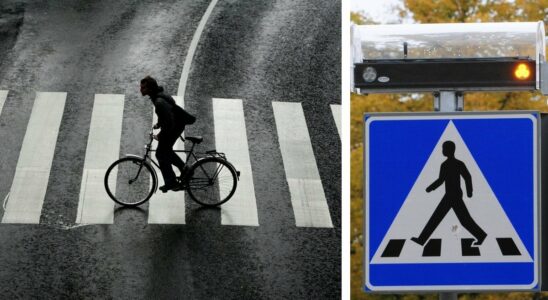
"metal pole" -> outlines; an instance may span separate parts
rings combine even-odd
[[[454,91],[442,91],[434,94],[434,110],[442,112],[450,112],[463,111],[464,107],[464,99],[462,93],[458,93]],[[454,292],[444,292],[439,294],[439,300],[457,300],[458,294]]]
[[[457,300],[457,293],[439,293],[439,300]]]
[[[441,112],[448,112],[463,111],[464,107],[464,101],[463,94],[459,92],[451,91],[442,91],[434,93],[434,110]]]

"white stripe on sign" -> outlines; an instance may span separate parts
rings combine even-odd
[[[312,147],[302,107],[300,103],[277,102],[272,102],[283,162],[289,187],[296,223],[300,227],[333,227],[328,207]]]
[[[340,138],[342,138],[341,133],[341,105],[334,104],[330,104],[334,120],[336,124]]]
[[[57,139],[60,125],[62,119],[67,93],[38,92],[33,107],[20,153],[6,209],[1,223],[26,223],[35,224],[39,223],[42,208],[46,192]]]
[[[3,107],[6,100],[7,99],[8,91],[4,90],[0,90],[0,114],[2,113]]]
[[[84,164],[76,223],[93,224],[112,224],[114,219],[114,203],[107,194],[104,185],[104,178],[106,171],[111,164],[119,158],[119,154],[124,104],[124,95],[106,94],[96,94],[95,96],[86,151]],[[112,180],[116,180],[116,176],[112,176]]]
[[[170,191],[166,193],[162,193],[161,191],[157,191],[150,200],[149,204],[148,223],[153,224],[185,224],[185,207],[184,192],[176,192]],[[160,171],[154,164],[153,166],[158,176],[158,186],[164,185],[164,181]],[[172,149],[177,150],[184,150],[184,145],[179,138]],[[183,102],[183,98],[180,96],[173,96],[176,102],[179,106],[184,107]],[[157,117],[155,113],[153,113],[153,124],[157,123]],[[152,145],[153,150],[157,148],[157,141],[155,140]],[[176,153],[181,156],[184,162],[185,158],[184,153]],[[175,168],[176,176],[180,175],[177,168]],[[155,156],[156,152],[152,152],[151,154],[156,161]]]
[[[242,99],[229,99],[213,98],[213,107],[216,147],[217,151],[225,153],[227,158],[241,174],[236,191],[232,198],[221,206],[221,223],[224,225],[239,225],[258,226],[258,218],[256,201],[247,138]]]

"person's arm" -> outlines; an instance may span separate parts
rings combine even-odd
[[[472,197],[473,193],[472,179],[470,174],[465,164],[461,162],[461,175],[463,178],[464,179],[467,192],[467,196],[470,198]]]
[[[441,167],[440,166],[440,171],[439,178],[426,188],[426,192],[428,192],[428,193],[438,188],[444,181],[444,168],[443,163]]]

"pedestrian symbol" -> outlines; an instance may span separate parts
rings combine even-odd
[[[460,282],[466,282],[467,287],[481,289],[496,285],[499,276],[495,271],[484,276],[479,275],[481,271],[514,265],[529,266],[529,276],[524,281],[528,283],[535,282],[536,258],[536,213],[531,214],[528,224],[515,218],[517,209],[536,210],[536,193],[522,193],[527,188],[535,189],[536,160],[532,150],[536,151],[536,120],[530,115],[526,117],[526,122],[512,118],[490,115],[503,127],[494,129],[478,115],[466,115],[452,118],[433,117],[422,120],[407,119],[401,127],[402,133],[397,132],[400,125],[395,121],[375,120],[369,122],[370,128],[366,128],[366,203],[366,265],[366,278],[370,288],[381,286],[385,282],[392,282],[389,289],[406,287],[406,281],[426,280],[431,277],[432,283],[425,281],[412,284],[425,291],[430,283],[458,289]],[[526,130],[527,138],[520,138],[527,145],[516,145],[516,140],[509,139],[503,134],[512,134],[507,127],[516,125]],[[511,147],[523,147],[530,156],[512,161],[503,152],[516,153]],[[415,133],[424,126],[424,133],[431,133],[431,137],[418,140],[414,145],[410,133]],[[417,275],[413,278],[407,275],[401,278],[402,282],[394,282],[398,276],[392,275],[400,269],[403,273]],[[528,176],[513,174],[520,167],[532,171]],[[493,135],[482,140],[478,135],[489,130],[493,130]],[[393,221],[382,223],[382,214],[390,214]],[[398,184],[409,186],[398,193],[386,189],[398,190]],[[448,273],[440,277],[433,270],[443,270]],[[417,160],[405,156],[421,152]],[[475,273],[467,278],[457,278],[467,273]],[[376,274],[381,274],[382,280],[374,280]],[[477,276],[479,283],[469,283]],[[385,130],[392,133],[388,136],[381,133]],[[405,117],[387,117],[398,120]],[[377,143],[381,136],[386,140]],[[500,282],[509,283],[506,278]],[[511,187],[512,181],[517,186]]]
[[[468,170],[463,162],[455,158],[455,143],[451,141],[447,141],[443,143],[443,154],[448,159],[442,163],[439,178],[426,188],[426,192],[430,192],[436,189],[444,183],[446,192],[436,209],[418,238],[414,237],[410,239],[420,245],[424,245],[433,232],[443,219],[448,212],[452,209],[460,222],[476,239],[472,245],[480,246],[488,235],[477,225],[470,215],[462,198],[463,194],[460,186],[462,176],[466,185],[467,195],[470,199],[473,193],[472,180]]]

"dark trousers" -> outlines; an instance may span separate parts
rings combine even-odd
[[[183,130],[179,130],[181,131],[176,133],[163,135],[159,138],[158,145],[156,152],[156,157],[158,161],[163,178],[166,185],[172,185],[176,183],[176,177],[172,167],[174,165],[182,172],[185,164],[179,156],[174,152],[173,147],[175,143],[181,134]]]
[[[417,239],[423,243],[427,241],[443,219],[450,210],[453,209],[460,223],[477,239],[483,238],[486,234],[472,218],[461,197],[459,198],[455,198],[444,196],[437,207]]]

